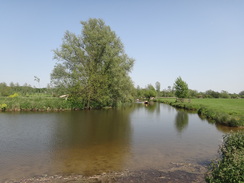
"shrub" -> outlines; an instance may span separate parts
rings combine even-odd
[[[243,132],[240,132],[236,133],[232,133],[224,136],[223,139],[223,143],[219,151],[220,155],[219,159],[214,161],[210,164],[209,169],[205,177],[206,181],[209,183],[243,183],[244,181],[244,134]]]
[[[207,108],[206,107],[202,107],[198,110],[198,114],[201,115],[205,115],[207,110]]]
[[[19,96],[19,94],[18,93],[14,93],[14,94],[7,96],[10,98],[15,98]]]
[[[7,104],[3,103],[4,104],[0,104],[0,107],[1,111],[5,111],[7,107]]]

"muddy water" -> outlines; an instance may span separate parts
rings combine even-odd
[[[79,111],[40,113],[0,113],[0,182],[8,180],[18,180],[35,176],[44,175],[59,175],[66,176],[74,174],[80,174],[89,176],[105,172],[130,170],[135,171],[150,169],[166,169],[176,163],[190,163],[194,165],[199,165],[204,164],[217,156],[218,145],[221,144],[222,135],[230,130],[226,127],[216,126],[206,121],[199,118],[197,114],[192,114],[177,110],[165,104],[157,104],[146,106],[142,104],[136,104],[125,108],[93,111]]]

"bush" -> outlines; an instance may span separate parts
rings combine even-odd
[[[0,107],[1,111],[5,111],[7,107],[7,104],[3,103],[4,104],[0,104]]]
[[[18,93],[14,93],[14,94],[7,96],[10,98],[15,98],[19,96],[19,94]]]
[[[205,178],[208,183],[243,183],[244,181],[244,133],[242,132],[237,132],[239,133],[234,133],[226,135],[223,138],[223,143],[219,150],[220,154],[220,158],[210,164],[209,169],[207,173]]]

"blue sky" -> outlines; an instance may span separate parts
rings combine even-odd
[[[232,93],[238,93],[244,89],[244,0],[140,0],[44,0],[40,1],[26,0],[0,0],[0,72],[1,70],[0,81],[8,84],[12,81],[21,85],[25,83],[38,87],[38,83],[34,81],[34,76],[40,77],[40,86],[45,88],[50,81],[50,74],[56,62],[53,58],[53,50],[61,45],[63,36],[66,29],[80,35],[82,27],[79,21],[85,21],[91,18],[102,18],[120,38],[124,45],[126,53],[136,60],[131,75],[134,85],[144,87],[148,84],[154,84],[159,80],[162,89],[172,86],[175,80],[179,76],[188,83],[189,88],[201,91],[211,89],[217,91],[226,90]]]

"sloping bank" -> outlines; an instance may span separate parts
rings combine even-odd
[[[58,111],[62,111],[81,110],[86,109],[84,103],[77,101],[69,99],[67,100],[63,98],[55,97],[36,96],[26,97],[19,96],[17,97],[0,97],[0,112],[13,112],[28,111],[32,111],[36,112],[37,111],[41,112]],[[88,109],[107,109],[112,107],[110,106],[99,106],[99,104],[97,105],[92,105],[95,107],[91,107]]]
[[[215,99],[192,99],[191,101],[187,100],[184,102],[176,102],[176,100],[171,98],[170,99],[164,98],[159,99],[155,100],[162,103],[168,104],[176,108],[178,108],[192,111],[196,112],[202,117],[204,117],[212,121],[226,126],[235,127],[244,127],[244,115],[241,110],[244,110],[244,100],[240,99],[228,99],[224,103],[220,105],[216,105],[216,101],[217,103],[219,101]],[[235,108],[231,106],[228,107],[230,108],[224,108],[228,103],[230,101],[233,103],[230,105],[236,105],[232,102],[235,101],[237,106],[235,106],[237,110],[233,109]],[[202,100],[203,101],[207,101],[206,104],[202,104]]]

